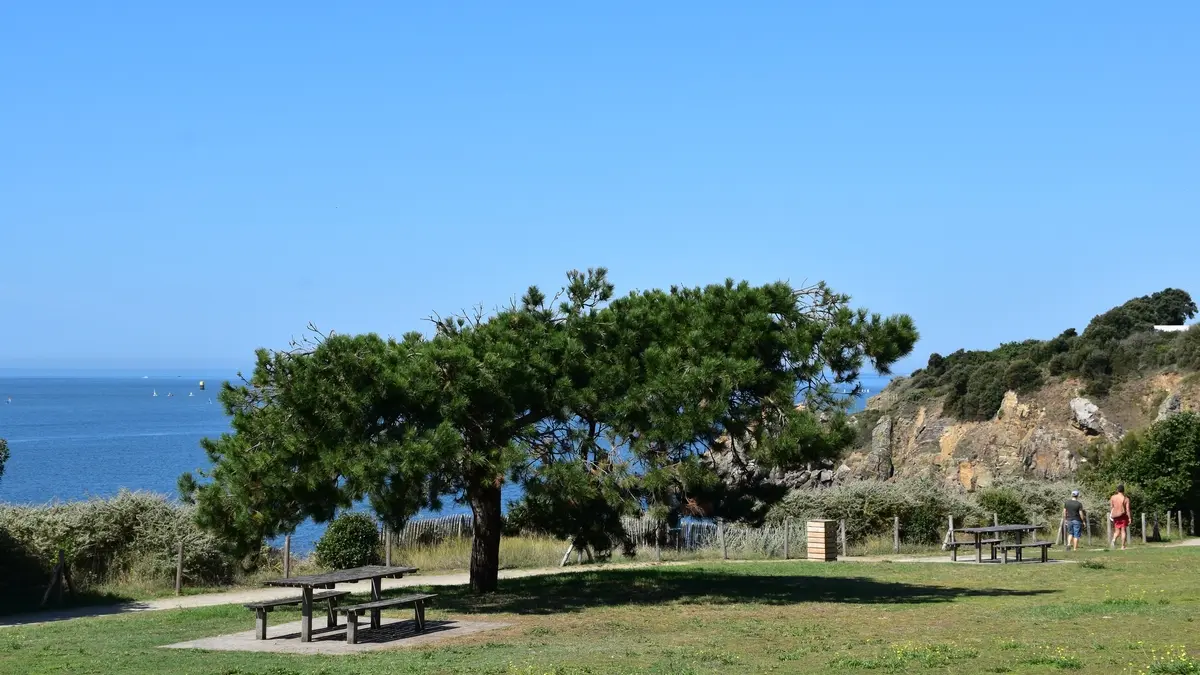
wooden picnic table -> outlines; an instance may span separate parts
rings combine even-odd
[[[415,573],[418,568],[408,567],[371,565],[319,574],[307,575],[271,580],[264,582],[266,586],[289,587],[301,588],[302,596],[301,642],[310,642],[312,634],[313,589],[332,589],[337,584],[370,580],[372,600],[381,600],[381,583],[383,578],[400,578],[407,574]],[[371,627],[378,628],[380,624],[380,611],[376,609],[371,611]]]
[[[1017,543],[1021,545],[1023,535],[1027,532],[1036,532],[1039,526],[1027,524],[1014,524],[1012,525],[1000,525],[983,527],[957,528],[953,531],[975,536],[976,563],[982,563],[982,548],[984,535],[994,534],[992,535],[1015,534]]]

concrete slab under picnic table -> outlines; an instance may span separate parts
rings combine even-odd
[[[478,633],[506,628],[510,624],[452,619],[427,621],[425,631],[417,633],[413,620],[383,617],[379,628],[370,628],[369,623],[359,621],[358,644],[347,644],[344,623],[334,628],[314,627],[312,641],[305,643],[300,640],[300,620],[269,627],[266,640],[257,640],[252,630],[164,645],[163,648],[276,653],[337,655],[362,653],[373,651],[434,645]]]

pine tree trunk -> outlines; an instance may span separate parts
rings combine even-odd
[[[499,486],[476,489],[468,496],[473,516],[473,535],[470,564],[470,588],[475,593],[493,592],[497,589],[499,560],[499,550],[502,526],[501,511],[501,491]]]

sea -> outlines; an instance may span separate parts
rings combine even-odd
[[[211,466],[199,442],[230,430],[229,419],[216,397],[224,380],[231,379],[230,373],[190,373],[177,375],[0,375],[0,438],[7,439],[11,455],[0,481],[0,503],[35,504],[113,496],[123,489],[148,491],[176,497],[178,476]],[[325,528],[321,523],[305,522],[292,535],[292,547],[299,553],[310,551]],[[864,394],[852,406],[860,409],[866,398],[883,389],[888,377],[863,376]],[[467,507],[446,498],[441,512],[419,514],[425,516],[468,513]],[[505,505],[521,497],[519,485],[507,484],[504,490]]]

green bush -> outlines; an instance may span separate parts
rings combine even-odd
[[[229,581],[242,566],[242,561],[225,554],[221,542],[195,525],[192,508],[169,500],[163,495],[123,491],[115,497],[37,506],[0,505],[0,576],[14,588],[32,591],[44,587],[59,550],[63,550],[75,583],[81,588],[87,588],[135,572],[164,581],[174,578],[178,543],[184,543],[184,574],[186,583],[220,583]]]
[[[948,516],[954,516],[956,523],[981,522],[982,513],[965,495],[923,479],[914,479],[892,482],[861,481],[819,490],[794,490],[768,512],[767,520],[776,524],[788,518],[803,520],[821,518],[837,520],[846,519],[849,542],[858,542],[872,536],[891,535],[894,517],[900,516],[903,537],[906,541],[932,543],[939,542],[946,529]]]
[[[1036,389],[1042,385],[1043,381],[1042,372],[1034,362],[1028,359],[1018,359],[1010,363],[1005,371],[1004,378],[1004,384],[1007,389],[1021,393],[1025,393]]]
[[[1111,489],[1116,483],[1123,482],[1129,486],[1132,500],[1136,494],[1138,501],[1150,510],[1175,509],[1200,502],[1200,415],[1192,412],[1184,412],[1155,423],[1142,433],[1128,434],[1115,444],[1100,444],[1090,449],[1089,470],[1083,475],[1089,483],[1099,489]]]
[[[1018,495],[1013,490],[1001,488],[989,488],[979,492],[977,499],[979,505],[985,512],[996,514],[1000,524],[1026,524],[1030,519]]]
[[[371,516],[361,513],[344,513],[332,521],[315,547],[317,564],[334,569],[343,569],[379,563],[380,558],[380,547],[379,532],[375,521]]]
[[[1077,376],[1085,381],[1085,394],[1096,397],[1106,396],[1121,381],[1162,368],[1200,369],[1200,329],[1176,333],[1161,333],[1154,330],[1153,325],[1182,323],[1196,314],[1196,305],[1185,291],[1167,289],[1148,296],[1133,299],[1094,318],[1082,334],[1070,329],[1049,340],[1030,340],[1006,343],[990,351],[957,351],[947,356],[932,354],[926,367],[913,374],[911,390],[927,396],[945,396],[944,412],[961,420],[985,420],[995,415],[1007,389],[1023,393],[1035,390],[1044,383],[1045,376]]]

